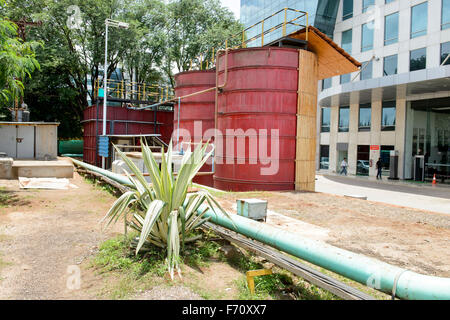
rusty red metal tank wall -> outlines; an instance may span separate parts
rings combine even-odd
[[[154,116],[154,112],[150,110],[133,110],[123,107],[113,106],[109,106],[107,113],[107,134],[124,134],[128,135],[149,134],[155,134]],[[89,107],[84,110],[83,128],[84,144],[83,161],[90,164],[97,165],[101,163],[101,159],[97,154],[97,144],[96,135],[102,135],[103,131],[103,105],[100,104],[98,108],[98,119],[97,116],[97,108],[95,105]],[[157,120],[156,133],[161,134],[161,138],[164,142],[169,143],[173,129],[173,111],[157,111]],[[114,123],[111,132],[111,123]]]
[[[217,128],[223,135],[223,150],[217,149],[214,180],[214,186],[220,190],[241,191],[268,190],[293,190],[295,186],[296,132],[297,95],[298,85],[298,50],[286,48],[265,48],[232,49],[228,54],[228,74],[226,86],[218,95],[218,117]],[[269,157],[278,162],[278,170],[272,175],[262,175],[261,169],[271,167],[266,163],[270,159],[259,156],[259,144],[255,155],[250,156],[249,152],[255,145],[254,139],[250,145],[250,139],[245,137],[245,158],[237,157],[237,139],[242,133],[230,132],[226,130],[233,130],[242,129],[244,133],[252,133],[246,130],[254,130],[252,138],[265,143]],[[270,141],[272,128],[278,130],[279,138],[279,154],[272,154]],[[225,81],[225,55],[221,54],[219,58],[219,72],[218,85],[222,85]],[[227,139],[234,139],[234,151],[230,157],[231,146],[227,146]],[[260,139],[264,129],[267,129],[268,141]]]
[[[179,125],[181,129],[185,129],[190,135],[191,141],[196,143],[203,142],[207,142],[207,137],[205,140],[204,135],[207,130],[214,129],[215,109],[215,90],[190,97],[181,100],[180,117]],[[182,97],[197,92],[212,88],[216,86],[216,73],[214,68],[210,70],[181,72],[175,76],[175,97]],[[194,180],[194,182],[212,187],[214,183],[212,174],[197,176]],[[178,126],[178,102],[175,102],[174,109],[174,122],[173,120],[175,139]],[[212,172],[213,169],[211,164],[206,164],[201,168],[200,172]],[[201,122],[202,126],[200,130],[195,131],[194,126],[195,122]]]

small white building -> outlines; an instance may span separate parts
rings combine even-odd
[[[58,136],[57,129],[60,123],[30,122],[0,122],[0,153],[5,157],[9,157],[14,159],[27,160],[56,160],[58,153]]]

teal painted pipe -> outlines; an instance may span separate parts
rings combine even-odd
[[[335,247],[322,242],[308,239],[289,232],[236,215],[232,216],[232,221],[223,214],[208,211],[205,216],[210,218],[211,222],[251,238],[316,265],[373,288],[391,294],[395,290],[395,296],[401,299],[416,300],[450,300],[450,278],[435,277],[420,274],[382,262],[378,260]],[[122,184],[131,185],[128,178],[119,175],[73,159],[76,164],[103,175]]]
[[[113,173],[113,172],[91,165],[75,159],[71,158],[72,162],[91,171],[98,173],[126,186],[133,186],[133,185],[128,178],[128,177]]]
[[[222,214],[209,211],[205,216],[211,218],[211,222],[263,243],[316,265],[373,288],[389,294],[393,292],[394,284],[397,280],[395,295],[399,298],[411,300],[450,300],[450,278],[443,278],[423,275],[382,262],[378,260],[335,247],[322,242],[308,239],[287,231],[254,221],[250,219],[235,215],[232,216],[233,222]]]

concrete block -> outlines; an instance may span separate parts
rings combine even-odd
[[[267,216],[267,201],[263,200],[255,199],[237,199],[237,214],[241,216],[249,218],[255,220],[265,220]]]
[[[4,157],[6,158],[0,158],[0,179],[13,179],[13,172],[12,170],[13,160],[12,158],[8,158]]]
[[[73,170],[74,172],[73,164],[65,161],[14,161],[13,166],[13,177],[16,178],[20,177],[31,178],[73,178]]]

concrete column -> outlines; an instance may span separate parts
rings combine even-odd
[[[412,151],[413,131],[414,125],[414,113],[411,108],[411,102],[406,102],[406,112],[405,110],[406,118],[406,122],[407,124],[405,130],[405,142],[403,162],[404,162],[403,167],[403,179],[412,179],[413,177],[412,172],[413,168]]]
[[[351,103],[350,106],[349,129],[348,153],[348,165],[349,163],[348,172],[349,174],[356,175],[357,163],[357,152],[358,136],[359,114],[359,103]]]
[[[373,93],[372,108],[372,114],[371,135],[370,139],[371,143],[371,146],[380,146],[381,140],[381,124],[382,102],[382,97],[381,92]],[[370,150],[370,155],[369,160],[372,160],[372,165],[369,169],[369,176],[376,177],[377,173],[376,167],[376,163],[380,156],[380,149],[376,150]]]
[[[329,156],[329,171],[335,174],[336,170],[338,158],[337,151],[338,123],[339,113],[339,103],[335,101],[332,105],[330,115],[330,133]]]
[[[395,143],[395,148],[399,153],[398,174],[400,179],[404,179],[405,146],[406,134],[406,86],[398,86],[397,89],[396,114],[396,120]]]

